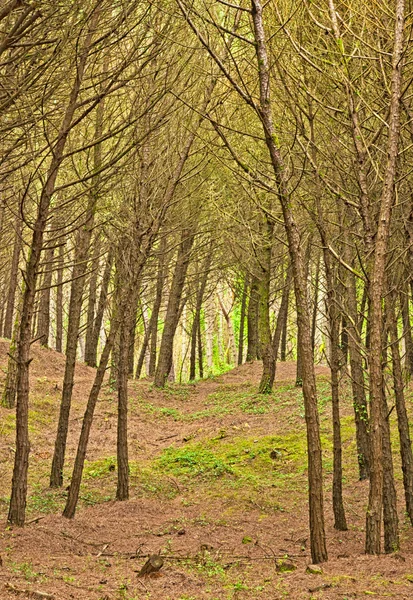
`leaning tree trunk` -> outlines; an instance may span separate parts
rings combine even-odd
[[[99,339],[103,321],[104,313],[107,305],[109,290],[111,276],[114,258],[114,253],[112,248],[110,248],[107,258],[103,275],[97,308],[93,326],[93,333],[90,342],[90,347],[88,350],[88,355],[85,359],[86,364],[92,367],[97,367],[97,358]]]
[[[405,400],[403,376],[399,346],[397,323],[394,307],[395,297],[390,296],[386,304],[387,322],[390,336],[390,340],[392,359],[392,364],[393,384],[395,399],[400,445],[400,449],[405,497],[406,511],[412,526],[413,524],[413,457],[408,419]]]
[[[76,238],[75,252],[69,308],[66,349],[66,355],[64,379],[56,438],[50,478],[50,487],[55,488],[63,485],[63,470],[65,455],[75,371],[77,348],[83,296],[90,244],[94,226],[94,218],[98,196],[99,177],[97,176],[90,192],[85,213],[85,220],[80,229]],[[101,138],[104,104],[102,100],[97,108],[96,116],[95,139]],[[101,153],[101,143],[97,143],[94,148],[94,172],[100,172],[102,162]]]
[[[170,290],[161,343],[159,357],[154,382],[157,387],[164,387],[172,366],[173,354],[173,344],[175,333],[179,319],[181,301],[183,289],[190,258],[190,254],[194,238],[194,232],[185,228],[182,232],[180,245],[178,251],[177,259]]]
[[[94,382],[91,390],[89,396],[85,413],[83,419],[81,432],[70,484],[68,492],[68,496],[63,514],[66,518],[73,518],[75,514],[86,455],[87,449],[95,408],[106,371],[110,353],[112,348],[119,324],[117,319],[114,314],[112,317],[110,332],[105,344],[95,376]]]
[[[18,365],[17,384],[16,430],[16,447],[11,496],[8,517],[9,522],[20,526],[24,525],[26,504],[28,460],[30,448],[28,432],[29,376],[31,333],[37,277],[50,205],[55,188],[56,180],[63,158],[66,143],[75,110],[92,38],[90,29],[86,37],[84,48],[80,51],[75,80],[71,91],[69,100],[53,151],[52,158],[44,186],[41,192],[35,221],[33,227],[33,231],[28,260],[24,276],[24,287],[20,325],[17,347],[17,361]],[[93,17],[90,25],[93,30],[96,25],[96,21]]]
[[[271,336],[269,304],[271,273],[271,257],[272,241],[274,226],[273,221],[266,217],[264,225],[263,237],[262,254],[260,261],[261,272],[259,280],[259,314],[258,321],[259,341],[261,349],[260,353],[262,358],[263,368],[258,390],[260,394],[268,394],[272,392],[273,385],[275,377],[276,361]]]

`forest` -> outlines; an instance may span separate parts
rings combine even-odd
[[[4,531],[0,551],[4,563],[13,565],[10,534],[36,545],[41,526],[76,528],[104,518],[106,508],[139,522],[138,500],[161,519],[163,503],[178,498],[190,507],[214,495],[216,513],[236,511],[240,520],[256,511],[280,519],[284,493],[292,521],[282,535],[292,543],[296,526],[306,541],[297,554],[283,547],[253,558],[251,542],[259,549],[258,534],[242,536],[236,577],[229,583],[232,561],[198,594],[192,581],[172,594],[165,580],[183,558],[158,540],[129,558],[160,557],[159,582],[144,575],[133,594],[130,582],[105,595],[80,583],[73,598],[301,598],[382,597],[369,579],[362,579],[364,588],[342,591],[344,575],[327,578],[323,570],[343,555],[336,548],[357,530],[357,544],[344,554],[375,573],[372,560],[397,560],[403,588],[383,595],[409,599],[413,568],[413,458],[411,440],[413,353],[412,313],[413,291],[413,44],[413,7],[410,0],[233,0],[3,0],[0,6],[0,250],[1,473],[0,510]],[[68,598],[68,591],[40,592],[39,576],[27,577],[22,589],[21,566],[1,576],[10,596]],[[256,566],[261,559],[273,562],[280,587],[270,595],[264,574]],[[202,543],[194,563],[203,566],[224,558]],[[319,586],[293,582],[302,557]],[[102,550],[93,556],[120,559],[127,550],[112,550],[98,537]],[[103,491],[88,507],[85,496]],[[86,481],[101,477],[92,493]],[[176,528],[177,535],[188,537],[186,527]]]

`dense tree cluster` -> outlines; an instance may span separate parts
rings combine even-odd
[[[194,379],[243,361],[261,359],[264,366],[259,393],[271,393],[278,359],[297,359],[297,385],[302,385],[307,429],[311,550],[313,562],[327,561],[324,521],[321,449],[314,364],[321,359],[330,365],[334,452],[333,506],[336,529],[347,529],[342,493],[339,381],[343,374],[349,379],[353,396],[360,478],[371,480],[366,522],[366,553],[380,554],[382,523],[386,553],[398,549],[398,528],[387,400],[393,398],[397,413],[407,515],[413,525],[413,459],[403,390],[413,371],[411,308],[413,288],[413,224],[412,181],[413,136],[411,6],[403,1],[262,2],[258,0],[60,1],[9,0],[0,11],[0,333],[11,340],[9,365],[2,403],[17,410],[16,447],[9,522],[24,525],[30,445],[28,431],[30,347],[35,342],[65,353],[66,365],[50,480],[51,487],[63,486],[63,469],[76,359],[96,368],[95,382],[89,396],[64,515],[74,517],[94,409],[109,364],[111,385],[118,390],[118,500],[128,499],[128,378],[146,376],[163,388],[169,379]]]

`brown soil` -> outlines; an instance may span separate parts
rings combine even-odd
[[[305,472],[297,474],[297,480],[287,479],[284,487],[271,492],[263,489],[253,501],[244,499],[242,490],[235,490],[234,494],[219,493],[219,479],[209,486],[207,481],[166,477],[171,493],[157,489],[151,495],[131,473],[131,500],[122,503],[111,500],[90,506],[81,502],[74,520],[69,521],[57,514],[44,514],[41,504],[29,504],[28,525],[23,529],[7,527],[6,521],[13,455],[13,433],[6,425],[11,412],[0,408],[0,492],[3,496],[0,511],[0,599],[53,597],[57,600],[129,600],[268,599],[295,598],[300,599],[413,598],[413,531],[404,521],[400,483],[398,478],[401,531],[401,552],[390,556],[370,557],[363,554],[365,507],[369,483],[357,481],[355,456],[349,460],[344,491],[349,531],[340,533],[333,528],[331,502],[331,472],[327,470],[325,478],[325,510],[329,560],[318,575],[305,572],[309,562],[307,500]],[[259,440],[262,436],[287,434],[293,430],[305,435],[304,422],[296,402],[299,392],[292,386],[295,376],[295,363],[279,363],[276,386],[283,401],[276,411],[246,414],[240,410],[207,415],[211,394],[250,391],[260,377],[260,363],[245,365],[217,378],[158,392],[147,381],[131,382],[130,459],[134,464],[148,465],[167,448],[185,448],[187,443],[223,437],[230,443],[243,435]],[[64,366],[64,356],[34,346],[31,373],[33,403],[44,407],[44,418],[33,416],[31,432],[30,494],[47,499],[47,477],[52,454],[57,410]],[[98,405],[87,458],[91,461],[116,455],[116,396],[106,385]],[[78,364],[68,447],[69,476],[81,424],[81,418],[95,370]],[[137,574],[149,554],[161,552],[165,563],[157,577],[138,578]],[[105,479],[90,479],[87,489],[97,494],[103,490],[113,498],[116,473]],[[0,368],[6,365],[7,342],[0,342]],[[354,455],[354,440],[349,437],[343,441],[349,457]],[[291,563],[296,569],[285,572],[276,564],[278,559]],[[316,369],[322,383],[326,381],[329,369],[321,366]],[[320,425],[329,434],[329,407]],[[344,402],[343,416],[351,415],[351,406]],[[206,415],[195,419],[185,417],[206,410]],[[54,493],[58,502],[64,502],[64,491]],[[174,410],[179,410],[180,418],[173,418]],[[275,499],[282,509],[271,506]]]

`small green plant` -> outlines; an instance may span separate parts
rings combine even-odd
[[[44,574],[34,570],[31,560],[27,562],[19,563],[11,563],[11,567],[12,571],[21,575],[28,581],[44,581],[45,579]]]

